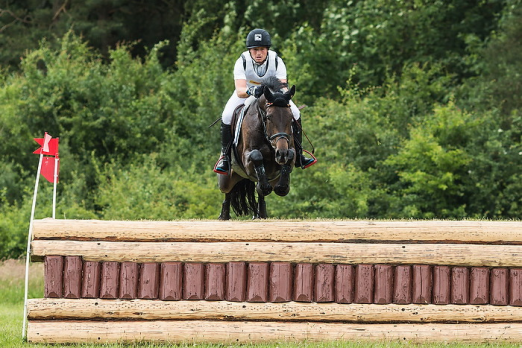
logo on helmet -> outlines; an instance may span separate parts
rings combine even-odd
[[[254,40],[257,41],[262,41],[262,34],[255,34],[254,36]]]

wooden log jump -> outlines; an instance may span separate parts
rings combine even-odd
[[[151,341],[155,342],[248,343],[285,341],[407,341],[415,343],[434,342],[521,342],[522,336],[522,223],[481,221],[251,221],[247,222],[183,221],[174,222],[61,220],[47,219],[33,222],[32,261],[44,261],[44,299],[31,299],[28,303],[28,341],[50,343]]]

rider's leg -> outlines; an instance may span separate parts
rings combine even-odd
[[[222,150],[221,157],[214,169],[214,172],[224,175],[228,175],[231,166],[230,159],[230,153],[231,143],[233,140],[233,136],[231,132],[231,123],[233,114],[236,107],[244,103],[245,99],[243,98],[239,98],[235,92],[234,92],[229,99],[226,105],[222,114],[221,133],[221,140]]]
[[[295,144],[296,155],[296,159],[295,166],[304,169],[316,163],[318,161],[314,158],[308,158],[303,155],[302,136],[302,125],[300,116],[300,112],[296,105],[290,100],[291,109],[294,116],[293,129]]]
[[[222,122],[221,125],[221,133],[222,157],[220,161],[214,169],[215,173],[226,175],[230,172],[230,149],[232,140],[231,125],[228,125]]]

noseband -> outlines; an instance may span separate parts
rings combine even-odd
[[[285,139],[289,145],[290,142],[291,135],[284,132],[280,132],[269,136],[267,132],[267,128],[266,123],[268,119],[267,113],[259,107],[259,102],[257,105],[258,114],[261,116],[263,127],[264,134],[266,139],[271,145],[273,149],[277,148],[272,144],[276,144],[281,139]],[[280,103],[276,103],[274,106],[274,103],[266,103],[266,107],[277,106],[290,108],[290,104],[283,105]]]

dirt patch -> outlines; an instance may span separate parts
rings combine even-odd
[[[8,281],[17,280],[21,280],[25,278],[25,260],[7,260],[0,262],[0,281],[5,280],[10,280]],[[37,275],[43,275],[43,263],[30,263],[30,275],[34,276]]]

